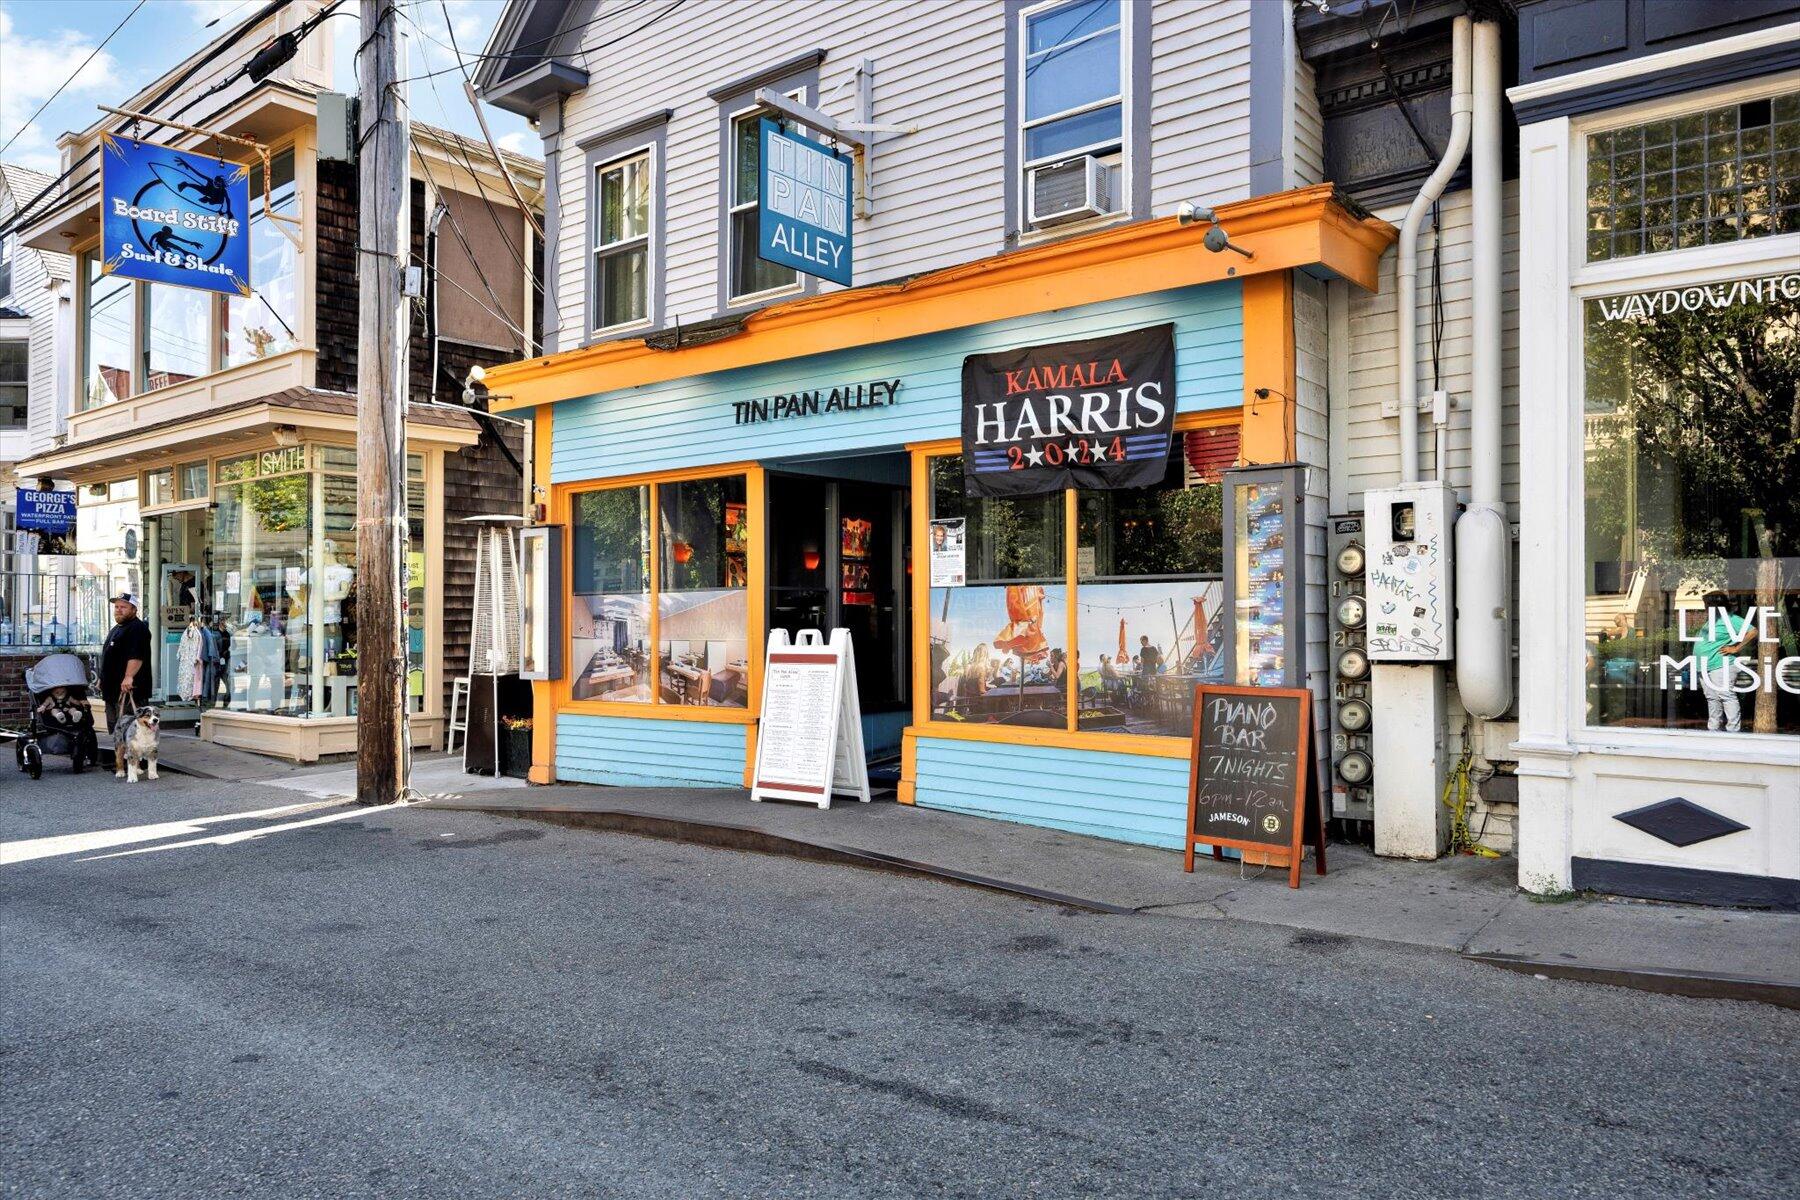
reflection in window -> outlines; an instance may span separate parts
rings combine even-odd
[[[84,359],[82,409],[92,408],[126,398],[134,393],[132,361],[134,330],[134,285],[129,281],[102,273],[98,253],[83,255],[84,275],[82,326],[81,330]]]
[[[971,497],[964,494],[963,461],[959,455],[931,459],[932,518],[966,518],[966,579],[971,584],[1013,581],[1064,582],[1064,501],[1062,493],[1006,498]]]
[[[1800,462],[1796,396],[1800,394],[1800,277],[1790,275],[1591,300],[1585,304],[1586,547],[1586,662],[1588,719],[1593,725],[1777,733],[1800,733],[1800,650],[1795,623],[1800,617]]]
[[[748,704],[747,513],[744,475],[658,485],[660,528],[659,663],[661,702],[673,704],[742,707]]]
[[[172,285],[146,284],[147,314],[144,337],[146,391],[181,383],[207,373],[212,369],[210,345],[213,298],[210,293]]]
[[[649,544],[650,540],[649,488],[642,486],[584,493],[574,499],[571,527],[573,602],[571,606],[572,698],[650,702]]]
[[[230,707],[238,711],[306,715],[313,707],[310,682],[309,573],[313,476],[300,473],[222,485],[216,489],[211,593],[229,634]]]
[[[224,366],[230,367],[283,352],[297,345],[298,301],[298,250],[276,221],[264,212],[262,167],[258,164],[250,171],[250,197],[251,281],[255,292],[249,297],[229,296],[225,299],[222,334]],[[294,155],[291,150],[272,158],[269,185],[269,208],[278,215],[298,217],[300,206],[294,175]]]
[[[760,123],[763,113],[759,111],[737,118],[732,126],[729,222],[730,252],[729,256],[730,294],[732,300],[795,286],[799,275],[793,268],[762,259],[758,254],[757,210],[760,184]]]

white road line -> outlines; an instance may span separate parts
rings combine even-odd
[[[179,842],[144,847],[88,857],[77,861],[88,862],[207,845],[225,846],[258,839],[271,834],[325,824],[353,817],[360,817],[407,807],[409,802],[402,801],[380,806],[357,807],[319,817]],[[324,802],[304,807],[316,808],[330,806],[336,802]]]
[[[313,801],[233,814],[228,814],[115,829],[0,843],[0,865],[11,865],[39,859],[86,852],[124,845],[204,832],[210,825],[223,822],[267,819],[313,811],[333,805],[331,801]]]

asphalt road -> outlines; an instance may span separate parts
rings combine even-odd
[[[157,787],[60,773],[0,778],[0,838],[9,844],[0,869],[0,1193],[8,1196],[1235,1197],[1790,1197],[1800,1173],[1800,1012],[1534,979],[1382,943],[1223,922],[1087,915],[912,878],[430,810],[381,811],[230,843],[97,857],[279,823],[267,818],[127,834],[107,850],[37,839],[254,810],[302,799],[273,789],[166,777]]]

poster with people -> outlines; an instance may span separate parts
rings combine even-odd
[[[1225,675],[1224,591],[1218,580],[1186,580],[1082,585],[1078,599],[1077,636],[1082,655],[1077,727],[1082,730],[1179,737],[1190,736],[1195,685],[1204,682],[1223,682]]]
[[[929,522],[929,563],[931,587],[963,587],[966,582],[966,518],[935,519]]]
[[[973,723],[1065,728],[1072,665],[1067,654],[1066,586],[1061,585],[1023,584],[933,589],[930,643],[931,701],[933,719]]]

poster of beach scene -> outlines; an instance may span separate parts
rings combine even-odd
[[[1223,584],[1215,579],[1095,584],[1083,584],[1078,591],[1077,629],[1080,691],[1077,724],[1080,730],[1190,737],[1195,684],[1224,680]]]
[[[931,589],[930,682],[933,720],[1067,728],[1067,679],[1071,669],[1066,646],[1066,586],[1025,584]]]

